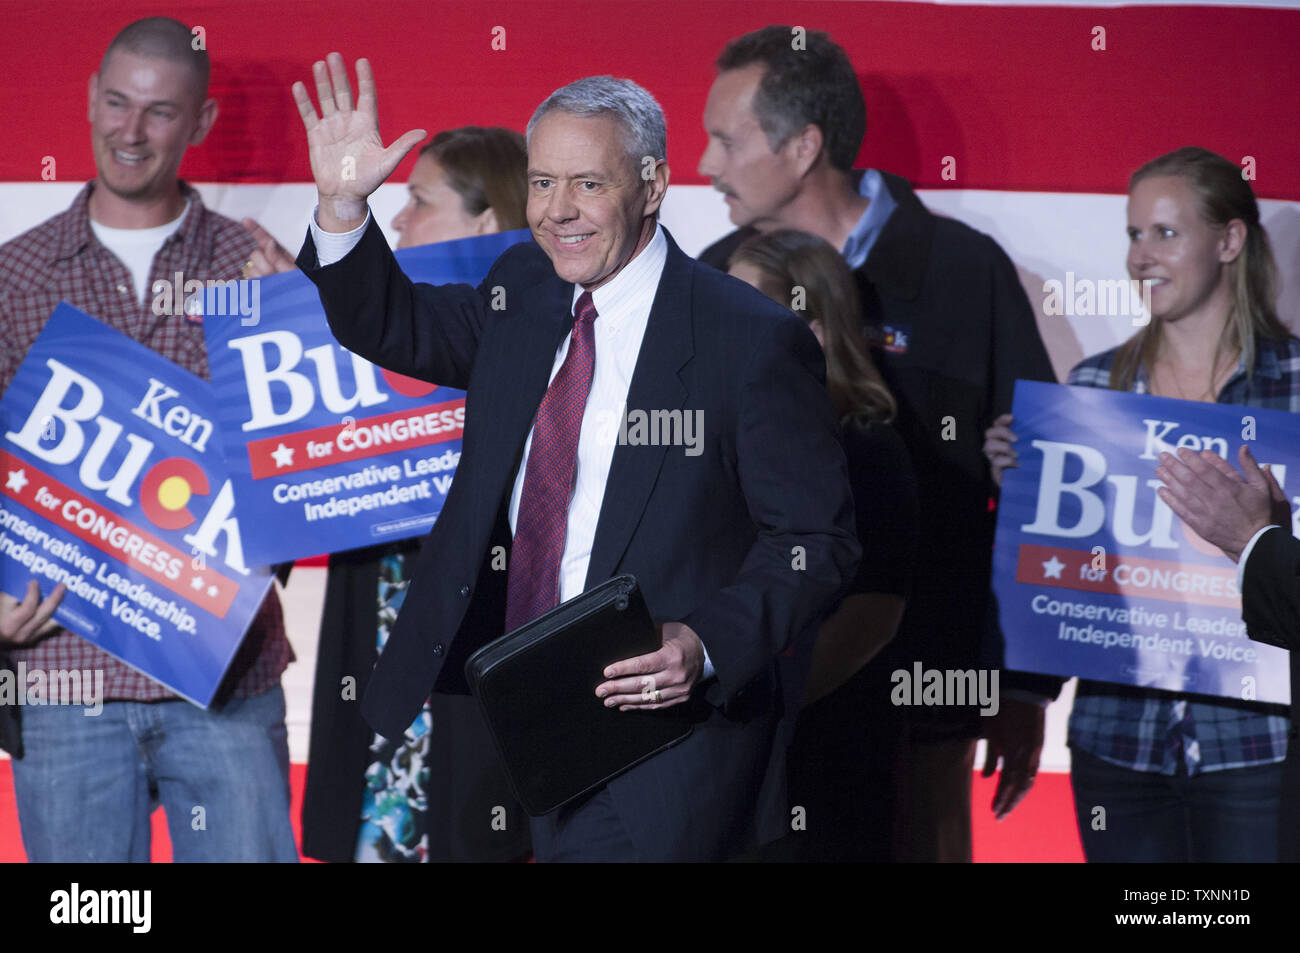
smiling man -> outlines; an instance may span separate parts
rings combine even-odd
[[[365,202],[424,133],[414,129],[385,149],[378,136],[374,86],[368,62],[359,60],[356,107],[341,55],[314,64],[319,116],[301,83],[293,88],[307,131],[319,205],[298,263],[317,285],[332,328],[345,347],[397,372],[468,390],[463,454],[444,508],[422,550],[402,612],[369,681],[362,712],[381,735],[399,735],[430,691],[464,693],[463,663],[476,648],[615,575],[633,573],[662,632],[661,650],[610,665],[591,700],[629,713],[696,702],[698,718],[694,732],[576,803],[532,822],[534,849],[541,860],[722,860],[777,835],[788,820],[780,794],[763,784],[782,775],[776,729],[784,710],[775,660],[794,637],[818,623],[857,563],[853,508],[816,342],[803,322],[746,285],[690,260],[656,220],[669,181],[664,118],[654,98],[632,81],[590,76],[558,90],[539,106],[528,126],[528,219],[536,244],[516,245],[499,258],[480,287],[414,285],[400,272]],[[606,419],[635,411],[694,411],[704,421],[703,451],[616,442]],[[496,545],[510,548],[507,572],[494,569]]]
[[[19,708],[0,706],[0,742],[14,756],[13,775],[24,846],[31,861],[148,861],[150,854],[150,813],[160,801],[165,808],[175,861],[297,861],[288,808],[288,755],[280,675],[294,655],[285,637],[278,598],[272,591],[252,625],[213,706],[205,712],[51,621],[63,589],[59,586],[42,601],[34,583],[23,602],[0,594],[0,647],[29,671],[76,668],[103,673],[105,705],[99,717],[85,718],[80,707],[39,707]],[[5,389],[57,303],[68,301],[196,374],[208,375],[202,328],[182,317],[152,313],[153,282],[171,281],[177,272],[199,280],[236,278],[256,245],[238,224],[206,210],[197,193],[177,177],[186,148],[201,144],[217,118],[217,102],[207,96],[209,59],[184,24],[158,16],[131,23],[114,38],[89,83],[89,117],[97,177],[80,191],[69,209],[0,247],[0,393]],[[204,824],[194,825],[198,806],[204,810]]]

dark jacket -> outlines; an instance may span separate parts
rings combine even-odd
[[[1280,830],[1279,860],[1291,862],[1300,861],[1300,746],[1296,743],[1300,734],[1300,699],[1295,698],[1300,681],[1300,542],[1280,527],[1264,533],[1251,551],[1243,576],[1243,617],[1251,639],[1286,648],[1290,653],[1291,716],[1292,726],[1288,736],[1287,757],[1284,764]]]
[[[991,237],[925,209],[904,178],[882,171],[885,185],[897,205],[855,276],[862,301],[864,326],[873,344],[873,357],[900,406],[895,425],[907,445],[920,487],[923,556],[898,634],[872,665],[909,669],[918,660],[928,669],[1001,668],[1002,654],[990,589],[995,514],[989,502],[995,491],[982,450],[984,433],[995,417],[1010,410],[1015,379],[1056,381],[1030,305],[1011,260]],[[980,721],[976,708],[910,707],[906,715],[919,731],[940,736],[975,736]],[[703,252],[699,260],[725,270],[730,254],[755,231],[749,227],[729,234]],[[1021,687],[1055,698],[1064,680],[1047,676],[1004,673],[1001,688]]]
[[[607,789],[640,859],[718,859],[735,854],[758,836],[771,837],[789,822],[780,798],[761,798],[783,709],[776,659],[794,637],[819,621],[853,573],[859,556],[847,470],[826,391],[821,350],[803,322],[753,289],[690,260],[669,238],[667,258],[629,389],[627,412],[678,409],[703,415],[703,452],[689,456],[679,447],[627,443],[616,446],[591,553],[586,589],[623,571],[635,575],[654,619],[682,621],[700,635],[716,667],[716,678],[698,687],[706,708],[692,735],[609,782]],[[558,345],[572,327],[573,286],[559,278],[539,246],[522,243],[502,254],[480,287],[413,285],[402,273],[374,223],[343,261],[320,269],[309,235],[298,264],[318,287],[330,325],[343,345],[383,367],[467,390],[463,454],[444,508],[422,548],[403,607],[363,699],[363,716],[386,737],[404,730],[430,691],[463,691],[463,663],[476,648],[503,632],[504,602],[489,553],[537,407],[544,395]]]

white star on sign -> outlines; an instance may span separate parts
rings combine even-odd
[[[29,481],[25,475],[25,470],[21,469],[8,472],[7,488],[20,493]]]
[[[196,576],[192,578],[191,585],[193,589],[197,591],[203,589],[203,581],[201,577]]]
[[[1061,571],[1065,568],[1066,564],[1058,560],[1054,553],[1050,560],[1042,563],[1045,575],[1044,578],[1050,578],[1061,579]]]
[[[208,586],[207,594],[211,597],[216,597],[218,594],[218,588],[214,585]]]
[[[280,443],[275,450],[271,454],[275,461],[277,468],[292,465],[293,459],[293,450]]]

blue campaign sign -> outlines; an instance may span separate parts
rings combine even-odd
[[[1017,381],[1013,405],[1019,467],[1006,471],[999,507],[993,580],[1005,639],[1007,668],[1177,691],[1286,704],[1290,698],[1287,651],[1248,640],[1242,618],[1235,563],[1183,524],[1156,494],[1160,451],[1211,449],[1236,465],[1238,448],[1248,441],[1258,462],[1269,464],[1285,489],[1287,474],[1300,465],[1300,415],[1249,407],[1193,402],[1100,389]]]
[[[28,353],[0,404],[0,471],[6,476],[0,507],[0,589],[20,599],[34,578],[45,595],[61,582],[68,589],[54,617],[62,625],[203,708],[209,704],[269,586],[269,574],[249,571],[242,555],[233,491],[215,431],[215,406],[207,383],[79,310],[61,303]]]
[[[203,321],[221,435],[236,484],[246,556],[255,563],[273,563],[424,535],[440,512],[459,460],[464,421],[464,391],[415,380],[376,367],[337,344],[328,326],[316,288],[298,270],[261,279],[256,316],[222,316],[209,309]],[[397,251],[399,265],[415,282],[478,284],[506,247],[530,238],[528,231],[519,230]]]

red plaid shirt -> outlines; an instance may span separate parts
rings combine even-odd
[[[190,204],[179,229],[168,238],[154,258],[144,301],[135,300],[133,279],[127,267],[96,239],[90,225],[88,201],[95,184],[93,180],[79,193],[70,208],[0,247],[0,394],[5,390],[58,302],[66,301],[201,377],[209,377],[202,327],[179,316],[155,316],[150,306],[153,283],[183,273],[185,279],[237,279],[255,244],[241,225],[206,209],[197,192],[182,182],[181,187]],[[104,699],[151,701],[177,698],[172,692],[65,629],[28,647],[7,649],[14,662],[25,661],[29,670],[98,669],[104,671]],[[285,635],[280,603],[273,588],[257,614],[226,678],[223,690],[240,699],[274,688],[294,655]]]

